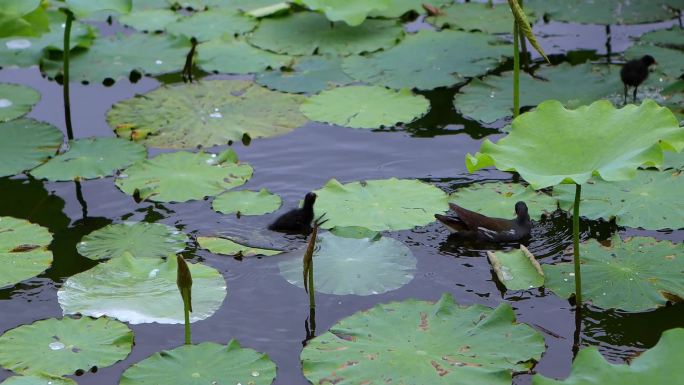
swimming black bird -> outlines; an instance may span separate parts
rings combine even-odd
[[[654,58],[650,55],[646,55],[641,58],[628,61],[623,66],[620,72],[621,79],[624,85],[624,104],[626,104],[628,90],[629,86],[635,87],[633,94],[633,103],[636,103],[636,98],[638,86],[646,80],[649,74],[648,67],[654,64],[657,64]]]
[[[313,207],[317,197],[315,193],[311,192],[305,195],[303,206],[301,208],[293,209],[285,213],[276,219],[267,229],[280,232],[290,233],[309,234],[312,230],[311,223],[314,218],[314,212]]]
[[[435,218],[443,224],[453,233],[458,235],[463,238],[477,240],[487,242],[511,242],[520,240],[529,237],[532,226],[527,207],[524,202],[520,201],[515,204],[516,219],[491,218],[475,212],[466,209],[449,202],[449,208],[458,215],[454,217],[435,214]]]

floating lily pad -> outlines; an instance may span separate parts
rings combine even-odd
[[[22,118],[0,124],[0,158],[0,177],[13,175],[33,168],[44,162],[56,153],[62,144],[63,136],[60,130],[50,124],[36,121],[32,119]]]
[[[339,237],[361,239],[366,238],[375,241],[381,238],[381,233],[376,231],[371,230],[364,227],[356,226],[348,226],[344,227],[335,227],[330,230],[331,233]]]
[[[1,385],[78,385],[75,381],[67,378],[47,376],[43,375],[32,375],[28,376],[13,376],[8,378],[0,384]]]
[[[89,270],[69,277],[57,294],[59,303],[65,315],[78,313],[97,317],[105,315],[133,324],[147,323],[176,324],[184,323],[183,303],[177,287],[177,262],[175,256],[164,261],[156,258],[136,258],[128,254],[97,265]],[[220,272],[213,268],[197,263],[188,263],[193,280],[192,295],[192,306],[193,310],[190,314],[190,323],[208,318],[220,307],[226,295],[226,284]]]
[[[477,31],[494,34],[511,34],[513,29],[514,20],[514,16],[511,9],[507,3],[496,4],[492,6],[486,3],[480,3],[470,2],[468,3],[456,3],[442,9],[443,14],[427,19],[433,25],[444,28],[459,29],[467,31]],[[536,19],[531,11],[526,11],[529,23],[534,23]]]
[[[148,146],[168,148],[194,148],[198,146],[222,145],[232,141],[240,141],[246,135],[252,138],[267,137],[286,133],[304,124],[307,120],[299,111],[299,106],[304,97],[297,95],[285,94],[271,91],[247,81],[239,80],[213,80],[199,83],[161,88],[144,95],[118,103],[108,112],[108,121],[120,137],[142,140]]]
[[[374,17],[397,18],[409,12],[414,12],[417,14],[424,14],[425,10],[422,6],[425,2],[425,0],[390,0],[389,5],[385,10],[371,12],[370,16]],[[439,7],[453,3],[453,0],[433,0],[428,3],[436,7]]]
[[[206,342],[196,345],[184,345],[171,350],[156,353],[144,360],[130,367],[122,374],[119,385],[152,385],[163,384],[167,385],[212,384],[234,384],[267,385],[271,384],[276,374],[276,366],[267,355],[248,348],[242,348],[236,340],[230,340],[226,346],[211,342]]]
[[[278,250],[258,248],[240,244],[229,239],[218,237],[197,237],[197,241],[201,248],[206,249],[215,254],[227,255],[245,257],[262,255],[263,256],[268,256],[280,254],[283,251]]]
[[[328,220],[322,227],[327,228],[351,226],[359,226],[378,231],[387,230],[403,230],[428,224],[434,221],[434,214],[443,212],[447,210],[447,196],[442,190],[429,184],[416,180],[403,180],[392,178],[383,180],[373,180],[343,184],[334,179],[329,180],[323,188],[315,191],[318,196],[314,208],[317,217],[325,213]]]
[[[402,43],[391,49],[367,56],[354,56],[344,59],[343,68],[351,77],[365,82],[399,89],[404,88],[416,88],[422,90],[427,90],[439,87],[446,87],[465,82],[466,78],[483,75],[497,67],[512,49],[491,35],[448,30],[440,31],[422,30],[414,34],[408,35]]]
[[[30,111],[33,107],[40,99],[40,94],[32,88],[17,84],[0,83],[0,122],[4,122],[21,117]]]
[[[594,239],[580,246],[580,255],[582,266],[582,296],[596,306],[603,308],[615,308],[635,312],[651,310],[666,305],[667,301],[676,298],[684,298],[684,282],[681,278],[684,267],[684,244],[674,244],[668,241],[661,241],[648,237],[635,237],[622,241],[618,234],[612,237],[612,247],[606,247]],[[568,298],[575,292],[573,263],[561,263],[553,265],[542,265],[546,280],[546,286],[561,298]]]
[[[399,241],[391,238],[385,237],[375,240],[338,237],[330,233],[318,235],[314,257],[314,264],[315,290],[322,293],[338,295],[358,295],[363,296],[379,294],[398,289],[408,283],[413,279],[416,266],[416,259],[409,248]],[[290,283],[304,289],[303,276],[303,266],[301,256],[279,262],[280,274]]]
[[[289,64],[292,60],[292,58],[259,49],[241,40],[230,37],[226,38],[217,38],[202,44],[198,45],[198,52],[197,65],[202,69],[209,72],[240,74],[256,73],[268,69],[275,69]]]
[[[368,20],[359,26],[351,27],[345,24],[331,24],[323,15],[312,12],[301,12],[285,17],[264,19],[258,28],[251,34],[250,42],[258,47],[282,54],[297,55],[327,54],[336,55],[348,55],[365,52],[372,52],[393,46],[403,35],[403,30],[397,22],[389,20]]]
[[[309,119],[322,122],[355,128],[369,128],[369,129],[393,126],[398,123],[409,123],[426,114],[431,106],[429,102],[423,95],[415,95],[406,89],[395,91],[378,86],[361,86],[347,86],[324,91],[306,100],[301,106],[301,110]]]
[[[529,0],[524,3],[525,8],[533,11],[537,14],[559,21],[587,24],[600,24],[604,25],[619,24],[633,24],[650,23],[674,18],[674,13],[667,8],[664,1],[656,2],[652,1],[616,0],[589,1],[583,0]]]
[[[658,30],[649,32],[643,35],[638,40],[643,43],[648,43],[666,47],[684,48],[684,29],[680,28],[675,28],[667,30]]]
[[[326,89],[348,84],[354,81],[342,71],[340,60],[328,57],[309,56],[297,59],[292,68],[263,72],[256,75],[256,82],[271,89],[284,92],[297,93],[305,93],[314,94]]]
[[[281,198],[277,195],[271,193],[265,189],[261,189],[259,192],[246,190],[236,191],[230,191],[217,196],[212,203],[212,207],[215,211],[226,214],[251,215],[260,215],[273,212],[281,206]]]
[[[194,37],[200,41],[205,41],[225,36],[232,36],[241,34],[253,30],[257,24],[256,20],[244,16],[232,11],[220,8],[216,8],[206,11],[198,12],[168,25],[166,29],[169,33],[189,38]]]
[[[65,181],[109,177],[119,170],[145,158],[147,154],[145,147],[140,144],[117,138],[94,137],[73,140],[69,142],[69,150],[51,159],[47,162],[31,171],[31,175],[39,179],[47,179],[51,181]]]
[[[545,348],[543,336],[529,326],[515,321],[515,315],[509,304],[503,303],[494,309],[479,305],[458,306],[451,295],[445,293],[437,303],[409,299],[405,301],[377,305],[369,310],[358,312],[332,326],[328,332],[308,342],[301,355],[304,376],[314,384],[334,382],[360,384],[369,379],[385,382],[408,384],[470,384],[511,385],[513,371],[524,371],[530,368],[534,360],[538,360]]]
[[[78,18],[84,18],[101,11],[112,11],[124,14],[130,11],[132,6],[132,0],[99,0],[95,1],[91,0],[65,0],[67,6]]]
[[[382,11],[388,8],[390,4],[390,0],[376,0],[372,1],[362,0],[296,0],[311,9],[317,11],[322,11],[330,21],[343,21],[351,26],[357,26],[363,23],[367,16],[374,11]]]
[[[244,13],[251,17],[257,18],[261,18],[279,14],[283,14],[291,9],[293,4],[288,2],[280,2],[258,8],[254,8]]]
[[[165,30],[168,25],[178,20],[181,16],[181,15],[169,9],[148,9],[132,12],[120,17],[119,20],[120,23],[134,28],[139,31],[152,31],[152,32]]]
[[[654,57],[658,63],[656,67],[656,71],[670,78],[677,78],[684,74],[684,51],[676,49],[662,47],[645,44],[638,44],[627,49],[624,54],[626,59],[635,59],[643,57],[645,55],[650,55]]]
[[[669,168],[684,169],[684,152],[676,153],[670,152],[664,153],[663,168]]]
[[[60,376],[73,374],[77,371],[87,371],[94,367],[101,368],[109,366],[125,358],[131,351],[133,343],[133,333],[125,324],[108,318],[92,319],[86,316],[76,319],[71,318],[39,320],[29,325],[23,325],[5,332],[0,338],[0,365],[19,374],[30,374]]]
[[[3,267],[0,271],[0,288],[18,283],[41,273],[51,266],[53,258],[52,252],[47,249],[52,240],[50,232],[45,228],[22,219],[7,217],[0,217],[0,263]]]
[[[540,287],[544,284],[544,275],[541,267],[535,258],[525,246],[521,245],[519,249],[508,252],[499,251],[495,252],[487,251],[487,255],[499,281],[509,290],[523,290]]]
[[[216,195],[228,189],[242,185],[252,176],[252,167],[247,164],[224,158],[225,154],[194,153],[180,151],[173,153],[163,153],[154,157],[135,164],[122,172],[115,181],[116,185],[124,192],[130,195],[135,195],[142,199],[147,199],[159,202],[183,202]]]
[[[257,8],[263,7],[277,3],[283,0],[232,0],[228,2],[225,0],[167,0],[172,4],[177,5],[183,8],[191,8],[195,10],[202,10],[206,8],[214,8],[219,7],[223,9],[229,9],[235,11],[247,12]]]
[[[639,165],[654,166],[662,163],[662,150],[674,150],[681,151],[684,146],[684,130],[680,130],[678,121],[667,108],[661,107],[651,100],[644,101],[640,106],[629,105],[617,110],[610,102],[603,100],[572,110],[565,109],[558,101],[551,100],[541,103],[535,110],[521,115],[513,121],[510,133],[495,144],[485,138],[480,150],[475,156],[467,154],[466,165],[470,172],[482,168],[493,166],[505,171],[516,171],[534,188],[538,189],[562,183],[572,183],[583,184],[593,176],[597,175],[608,181],[619,181],[633,178]]]
[[[515,204],[519,201],[523,201],[527,204],[529,214],[532,219],[540,219],[543,215],[551,213],[557,209],[557,204],[556,199],[542,192],[538,192],[529,187],[514,183],[509,183],[497,182],[495,183],[476,183],[464,188],[460,188],[450,195],[449,200],[469,210],[475,211],[491,217],[504,218],[511,218],[515,217]]]
[[[112,224],[86,235],[76,246],[78,253],[90,259],[97,260],[120,257],[128,253],[137,258],[151,258],[172,256],[185,250],[186,243],[188,239],[185,234],[172,227],[162,224],[141,222],[135,223],[128,222],[120,224]]]

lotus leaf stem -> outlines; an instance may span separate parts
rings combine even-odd
[[[581,190],[581,184],[576,184],[573,218],[573,253],[574,267],[575,289],[575,304],[577,310],[582,306],[582,298],[581,277],[580,264],[579,241],[579,213]]]
[[[63,96],[64,102],[65,120],[68,140],[72,140],[74,138],[71,120],[70,102],[69,79],[69,70],[70,48],[70,39],[72,24],[74,17],[73,13],[69,10],[65,8],[66,20],[64,29],[63,50]]]
[[[520,103],[519,96],[519,78],[520,74],[519,41],[519,27],[517,21],[514,21],[513,34],[514,65],[513,90],[513,117],[516,118],[519,114]]]
[[[189,293],[187,289],[182,289],[181,292],[182,297],[184,306],[184,325],[185,345],[192,345],[191,339],[190,318],[189,314],[190,310],[189,305],[190,301],[189,297]]]

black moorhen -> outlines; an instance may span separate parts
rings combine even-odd
[[[633,103],[637,102],[636,101],[637,90],[639,85],[648,78],[649,73],[648,69],[652,64],[657,64],[654,58],[650,55],[646,55],[641,58],[628,61],[623,66],[620,72],[621,79],[624,85],[624,104],[626,104],[628,90],[629,86],[635,87],[633,94]]]
[[[270,230],[288,233],[309,234],[312,230],[311,223],[314,218],[313,206],[317,197],[315,193],[311,192],[305,195],[303,207],[290,210],[279,217],[267,228]]]
[[[443,224],[453,233],[458,235],[463,238],[489,242],[511,242],[520,240],[529,237],[532,226],[527,207],[524,202],[520,201],[515,204],[516,219],[491,218],[450,203],[449,206],[458,216],[453,217],[437,214],[435,214],[435,218]]]

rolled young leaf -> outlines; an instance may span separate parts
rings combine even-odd
[[[528,21],[525,13],[516,0],[508,0],[509,5],[514,15],[516,22],[520,29],[525,35],[527,39],[541,56],[548,62],[550,63],[550,61],[537,41],[532,31],[532,29]]]

